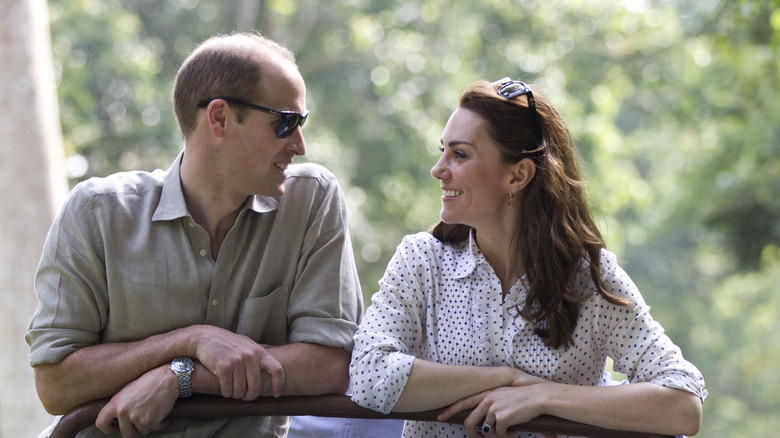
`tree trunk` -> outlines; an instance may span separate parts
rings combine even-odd
[[[53,418],[46,414],[36,394],[24,334],[37,303],[33,289],[33,279],[47,231],[68,190],[64,171],[64,159],[51,52],[47,3],[43,0],[0,0],[0,114],[0,236],[3,240],[0,256],[0,284],[2,296],[0,303],[0,335],[2,350],[0,357],[0,438],[34,437],[52,422]]]

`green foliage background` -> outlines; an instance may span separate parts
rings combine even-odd
[[[509,76],[531,82],[560,109],[575,136],[589,182],[591,200],[610,249],[617,253],[667,331],[704,373],[710,393],[700,437],[773,436],[780,428],[780,337],[778,286],[780,275],[780,0],[610,0],[597,2],[581,0],[499,0],[472,2],[377,0],[230,1],[208,0],[51,0],[49,4],[60,108],[71,182],[126,169],[167,168],[182,145],[170,103],[171,83],[180,63],[195,44],[213,34],[256,29],[294,49],[309,89],[306,159],[324,164],[337,174],[349,199],[352,234],[366,300],[370,298],[389,258],[403,235],[429,228],[438,218],[439,188],[428,172],[436,159],[441,131],[463,88],[474,80]]]

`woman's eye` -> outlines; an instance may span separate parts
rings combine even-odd
[[[455,159],[460,159],[467,158],[467,154],[465,153],[461,150],[457,149],[451,149],[451,152]],[[439,149],[442,154],[446,153],[446,148],[444,147],[440,147]]]

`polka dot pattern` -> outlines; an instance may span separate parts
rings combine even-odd
[[[428,233],[418,233],[404,238],[389,264],[355,337],[355,347],[350,368],[352,398],[359,405],[385,413],[390,412],[403,391],[415,357],[449,365],[511,366],[555,382],[593,386],[605,385],[606,359],[612,357],[616,371],[626,374],[631,382],[650,382],[691,392],[705,399],[704,379],[695,366],[684,360],[680,351],[664,333],[663,328],[651,317],[648,307],[630,278],[618,265],[614,254],[603,249],[601,266],[604,284],[612,294],[628,299],[634,305],[626,307],[613,305],[597,294],[585,262],[576,279],[579,292],[586,298],[574,334],[574,345],[566,350],[548,348],[533,332],[533,326],[517,315],[516,304],[523,304],[527,293],[527,284],[524,278],[516,282],[502,302],[500,281],[473,240],[455,245],[443,244]],[[403,437],[466,437],[463,426],[408,421],[404,429]]]

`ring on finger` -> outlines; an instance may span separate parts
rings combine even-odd
[[[485,435],[491,432],[493,428],[490,424],[484,422],[477,426],[478,433],[479,432]]]

